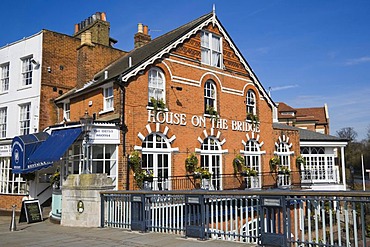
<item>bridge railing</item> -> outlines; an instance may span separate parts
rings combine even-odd
[[[368,246],[370,243],[367,239],[370,219],[366,214],[370,209],[370,192],[355,191],[345,192],[273,190],[217,191],[200,190],[182,191],[109,191],[101,192],[101,227],[110,227],[147,232],[159,232],[203,239],[217,239],[261,245],[290,246]]]

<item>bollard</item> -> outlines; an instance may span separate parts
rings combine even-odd
[[[15,211],[16,205],[13,205],[12,208],[12,215],[10,227],[10,231],[14,231],[18,230],[16,228],[16,226]]]

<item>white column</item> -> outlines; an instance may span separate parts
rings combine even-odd
[[[344,189],[346,190],[346,176],[345,163],[344,148],[345,147],[341,147],[341,157],[342,173],[342,177]]]

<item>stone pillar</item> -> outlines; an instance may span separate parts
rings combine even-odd
[[[100,211],[101,213],[100,204],[100,196],[99,191],[109,190],[115,188],[112,184],[112,179],[108,178],[106,174],[80,174],[78,175],[74,174],[68,176],[62,187],[62,214],[61,225],[67,226],[90,227],[99,227],[100,223]]]

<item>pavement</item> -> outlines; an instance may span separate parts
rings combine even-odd
[[[159,233],[143,233],[114,228],[95,228],[73,227],[68,227],[53,223],[46,219],[44,221],[30,224],[26,223],[18,223],[19,217],[16,215],[16,231],[10,231],[10,224],[12,220],[11,216],[0,216],[0,246],[5,247],[9,246],[14,247],[33,246],[44,247],[61,246],[65,247],[74,246],[83,247],[106,246],[124,246],[139,247],[143,246],[156,247],[163,247],[170,246],[183,247],[218,246],[222,247],[255,246],[237,242],[231,242],[219,240],[209,240],[203,241],[192,238],[186,238],[179,235]]]

